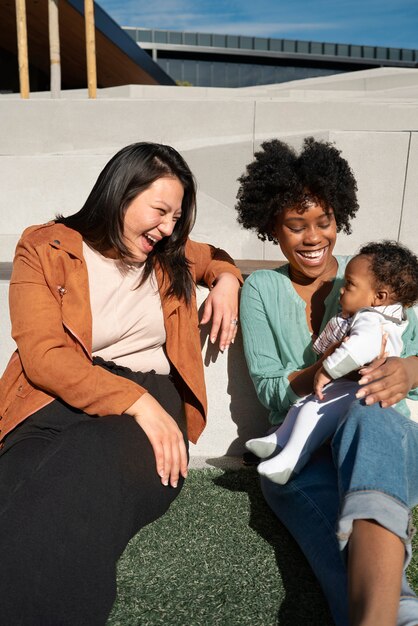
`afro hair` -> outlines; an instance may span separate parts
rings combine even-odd
[[[358,209],[357,194],[357,185],[353,174],[347,162],[341,155],[339,150],[329,142],[317,141],[312,136],[304,139],[303,148],[299,155],[287,144],[276,139],[264,142],[261,150],[255,153],[255,159],[247,166],[246,171],[239,179],[240,185],[237,196],[238,221],[244,228],[254,230],[262,241],[268,240],[278,243],[274,233],[277,216],[288,208],[300,206],[301,212],[309,207],[309,200],[313,199],[327,211],[333,210],[338,231],[351,232],[350,221],[355,215]]]

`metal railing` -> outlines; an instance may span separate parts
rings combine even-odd
[[[184,32],[167,30],[124,27],[125,31],[138,43],[149,43],[221,48],[260,51],[277,52],[308,55],[321,55],[335,57],[341,57],[357,59],[368,59],[376,61],[399,61],[407,63],[413,63],[418,62],[418,50],[412,49],[377,46],[309,41],[289,39],[268,38],[234,35],[213,34],[194,32]]]

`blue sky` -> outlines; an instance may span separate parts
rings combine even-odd
[[[341,43],[347,43],[412,48],[418,49],[418,0],[144,0],[98,0],[99,5],[111,15],[120,25],[175,30],[249,35]]]

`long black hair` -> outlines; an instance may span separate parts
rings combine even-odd
[[[153,250],[147,258],[141,284],[149,277],[157,259],[168,278],[169,287],[165,295],[175,295],[189,302],[192,294],[193,282],[185,252],[186,241],[195,221],[196,185],[193,175],[183,157],[173,148],[167,145],[145,142],[140,142],[124,147],[109,161],[101,172],[83,207],[76,213],[67,217],[57,216],[56,221],[78,231],[90,246],[101,253],[111,250],[115,250],[122,263],[129,258],[130,252],[123,240],[124,218],[127,208],[137,195],[145,190],[160,177],[173,176],[180,181],[184,189],[181,215],[170,237],[165,237],[155,245]]]

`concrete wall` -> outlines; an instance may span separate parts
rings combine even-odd
[[[340,237],[337,252],[353,251],[373,233],[373,238],[387,237],[404,240],[417,252],[418,242],[411,234],[413,230],[416,178],[413,174],[418,157],[418,102],[393,101],[361,102],[359,94],[355,102],[346,102],[343,91],[338,102],[257,97],[238,97],[221,100],[219,95],[211,100],[203,96],[186,100],[150,99],[103,99],[96,102],[81,100],[36,100],[25,102],[8,98],[0,99],[0,263],[11,260],[18,235],[27,224],[49,220],[57,212],[69,213],[79,209],[102,166],[123,145],[140,140],[154,140],[172,144],[182,152],[195,173],[199,187],[197,220],[193,236],[200,241],[210,240],[225,247],[237,258],[281,259],[280,251],[269,243],[262,243],[251,233],[243,231],[236,222],[234,207],[238,184],[237,179],[263,140],[278,136],[298,146],[306,134],[334,141],[351,165],[358,180],[360,208],[349,242]],[[194,88],[183,88],[183,93],[192,93]],[[161,87],[165,97],[168,89]]]
[[[195,174],[198,184],[198,216],[192,237],[226,248],[237,259],[282,260],[280,250],[268,242],[264,243],[237,225],[234,207],[239,177],[263,140],[278,137],[298,147],[306,135],[335,142],[351,165],[358,182],[360,209],[350,236],[339,235],[336,253],[353,253],[365,241],[388,238],[401,240],[418,253],[417,227],[418,163],[418,70],[390,70],[357,72],[350,76],[299,81],[295,83],[238,90],[132,86],[100,91],[98,101],[89,101],[83,92],[66,93],[61,100],[52,100],[39,94],[30,101],[22,101],[14,96],[0,97],[0,263],[10,263],[18,236],[27,225],[47,221],[58,212],[66,214],[76,211],[82,204],[102,167],[117,150],[128,143],[145,140],[169,143],[182,152]],[[258,404],[246,370],[239,336],[237,342],[225,356],[203,343],[210,405],[209,426],[193,453],[206,457],[239,453],[246,438],[266,429],[265,411]],[[4,368],[13,346],[10,336],[7,304],[7,277],[0,277],[0,371]]]

